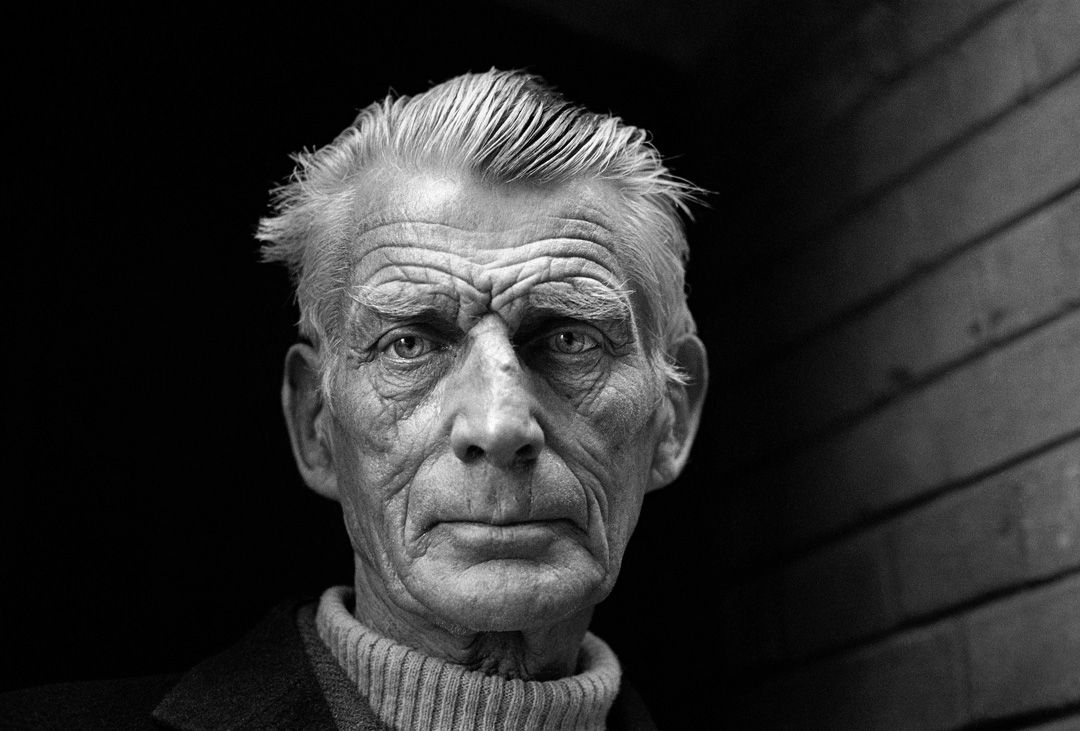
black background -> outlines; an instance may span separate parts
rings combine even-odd
[[[572,99],[649,129],[676,172],[715,192],[692,226],[691,302],[713,362],[714,391],[690,469],[675,485],[648,497],[619,585],[597,613],[593,629],[615,647],[627,672],[663,726],[673,728],[710,718],[726,699],[713,670],[723,649],[717,639],[714,591],[722,584],[714,519],[722,509],[726,436],[719,425],[726,355],[748,275],[739,253],[747,245],[740,180],[752,158],[753,134],[740,119],[738,74],[678,68],[659,54],[604,40],[523,10],[487,5],[373,15],[367,8],[237,16],[181,10],[70,14],[45,6],[11,19],[7,30],[6,245],[8,260],[8,445],[3,493],[0,622],[0,688],[180,670],[235,639],[280,598],[351,581],[351,558],[337,506],[308,493],[295,472],[277,402],[281,360],[293,338],[296,313],[284,270],[258,263],[253,228],[267,209],[267,191],[291,173],[290,152],[327,143],[367,104],[392,89],[409,94],[464,71],[516,67],[542,74]]]

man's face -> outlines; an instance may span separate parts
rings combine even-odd
[[[647,362],[627,279],[615,253],[622,231],[617,194],[600,181],[549,186],[484,186],[463,173],[382,171],[366,179],[354,204],[361,226],[351,244],[350,294],[355,298],[343,325],[347,357],[331,382],[330,448],[337,489],[364,583],[401,608],[435,622],[479,631],[525,629],[560,620],[598,603],[611,589],[641,506],[663,427],[657,409],[664,387]]]

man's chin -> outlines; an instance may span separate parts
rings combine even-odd
[[[415,596],[440,622],[470,631],[485,632],[519,631],[553,625],[597,604],[606,593],[602,573],[593,561],[584,566],[554,566],[533,560],[514,558],[497,558],[456,570],[432,566],[435,572],[421,571]]]

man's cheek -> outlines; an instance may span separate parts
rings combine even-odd
[[[355,489],[361,489],[385,502],[409,487],[424,464],[437,456],[443,442],[433,437],[433,424],[426,411],[422,414],[416,411],[409,420],[387,422],[372,419],[361,431],[362,437],[354,442],[353,451],[357,465]]]
[[[382,418],[380,414],[387,414],[391,420],[408,419],[413,410],[432,397],[453,365],[453,353],[438,351],[427,355],[414,361],[398,360],[379,354],[369,355],[361,358],[354,354],[347,357],[345,366],[335,381],[335,389],[356,410],[371,412],[371,418]]]
[[[620,453],[628,448],[637,448],[642,433],[647,430],[652,415],[659,403],[655,390],[640,369],[624,364],[616,363],[607,374],[603,382],[579,405],[579,410],[588,420],[593,429],[604,439],[607,447],[613,454]]]
[[[339,487],[343,502],[347,504],[349,527],[355,548],[372,560],[398,553],[398,544],[408,518],[409,493],[430,452],[419,440],[403,435],[408,431],[395,424],[388,429],[386,442],[398,438],[394,449],[387,449],[383,437],[375,437],[375,427],[360,440],[347,440],[339,450],[341,458],[337,465]]]
[[[580,440],[592,457],[589,468],[602,482],[605,492],[602,499],[604,518],[607,523],[605,530],[611,538],[621,541],[627,537],[634,524],[646,486],[643,476],[648,474],[657,438],[653,416],[658,402],[655,391],[640,369],[614,367],[603,388],[591,403],[588,415],[588,436]]]
[[[366,453],[385,454],[402,449],[402,439],[409,435],[438,428],[431,418],[437,383],[414,377],[401,377],[399,373],[389,376],[375,364],[352,375],[343,382],[341,420],[352,441],[360,445]]]

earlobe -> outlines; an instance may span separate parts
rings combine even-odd
[[[708,372],[707,353],[701,340],[694,335],[688,335],[672,347],[671,352],[677,366],[686,376],[686,383],[669,383],[663,407],[666,411],[663,430],[655,450],[650,476],[649,490],[659,489],[675,480],[686,465],[699,424],[708,384]]]
[[[334,467],[332,445],[328,443],[327,431],[325,423],[329,416],[320,388],[320,380],[318,368],[318,355],[312,347],[302,342],[292,346],[286,355],[282,388],[282,403],[293,452],[300,473],[307,485],[318,494],[334,500],[338,500],[337,479]]]

